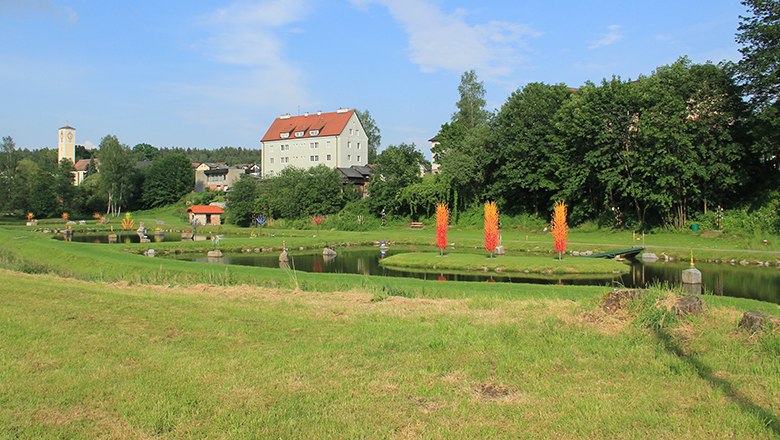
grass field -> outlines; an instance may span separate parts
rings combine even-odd
[[[614,274],[628,271],[628,266],[612,259],[583,258],[571,257],[560,260],[550,256],[502,256],[494,258],[490,258],[484,255],[459,253],[449,253],[443,256],[438,253],[422,252],[397,254],[383,259],[380,263],[388,267],[421,270],[433,270],[445,273],[494,272],[511,274],[525,273],[562,275],[569,274]]]
[[[0,431],[5,437],[44,438],[145,437],[280,437],[284,438],[427,437],[633,437],[656,438],[769,437],[780,434],[777,416],[780,406],[780,340],[777,334],[754,337],[734,331],[739,312],[729,306],[710,306],[705,316],[653,329],[653,315],[638,310],[635,315],[608,316],[599,311],[591,294],[574,301],[558,293],[545,298],[428,300],[388,296],[384,300],[360,291],[308,293],[263,288],[199,286],[169,288],[96,283],[0,271],[0,318],[4,330],[0,342]]]
[[[736,298],[703,296],[707,308],[702,316],[677,319],[662,308],[677,293],[658,288],[628,310],[607,316],[598,305],[608,289],[601,287],[458,283],[335,274],[311,274],[250,267],[229,267],[145,257],[131,252],[140,246],[65,243],[23,231],[0,229],[0,294],[0,438],[266,438],[723,438],[774,438],[780,436],[780,328],[771,328],[754,335],[736,329],[743,311],[757,309],[780,317],[778,305]],[[295,231],[283,237],[234,238],[241,247],[256,239],[274,247],[279,240],[316,248],[325,232]],[[182,244],[170,243],[170,252]]]

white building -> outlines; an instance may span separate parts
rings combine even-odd
[[[299,116],[283,115],[275,119],[262,139],[262,172],[265,177],[272,177],[277,175],[285,168],[292,166],[304,169],[323,164],[331,168],[358,166],[366,165],[368,161],[368,137],[354,110],[340,109],[335,112],[324,113],[320,112],[313,114],[305,113]]]

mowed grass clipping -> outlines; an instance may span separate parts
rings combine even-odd
[[[367,437],[436,438],[570,438],[574,437],[671,438],[772,437],[778,435],[777,418],[780,406],[780,345],[775,334],[749,336],[735,330],[740,314],[734,307],[709,306],[704,316],[661,329],[639,324],[633,315],[605,316],[597,306],[598,294],[579,295],[577,300],[533,296],[526,298],[427,299],[377,296],[363,291],[317,293],[244,286],[139,287],[126,282],[106,284],[0,270],[0,437],[34,438],[158,437],[167,438],[363,438]],[[735,305],[755,303],[730,299]]]
[[[442,256],[438,253],[407,253],[394,255],[381,260],[381,264],[387,267],[422,270],[433,270],[445,272],[479,272],[526,273],[558,275],[569,274],[610,274],[628,272],[629,268],[626,264],[610,259],[575,257],[568,257],[561,260],[547,256],[515,256],[507,255],[491,258],[485,255],[458,253],[449,253]]]

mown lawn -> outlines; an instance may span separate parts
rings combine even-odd
[[[306,292],[244,286],[140,286],[125,282],[108,284],[2,270],[0,282],[0,437],[45,438],[146,437],[180,438],[249,437],[316,438],[394,437],[453,438],[569,438],[573,437],[670,438],[774,437],[780,434],[780,337],[775,333],[751,336],[735,330],[741,309],[760,303],[733,299],[704,299],[709,306],[704,316],[675,323],[667,319],[660,329],[658,315],[649,308],[607,317],[596,305],[601,294],[586,290],[570,296],[567,289],[550,290],[546,297],[520,292],[511,300],[482,296],[459,299],[406,298],[366,291]]]
[[[503,256],[492,258],[479,254],[448,253],[443,256],[437,253],[426,252],[397,254],[383,259],[380,263],[388,267],[421,270],[436,270],[444,272],[456,272],[460,273],[479,272],[554,274],[614,274],[628,271],[628,266],[612,259],[569,257],[560,260],[550,256]]]

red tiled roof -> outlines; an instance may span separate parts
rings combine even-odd
[[[187,210],[188,213],[201,214],[224,214],[224,210],[218,206],[210,205],[192,205]]]
[[[344,112],[333,112],[295,116],[291,116],[287,118],[282,117],[276,118],[264,136],[261,141],[263,142],[287,139],[293,140],[303,138],[311,138],[327,136],[333,136],[341,134],[354,113],[354,110],[348,110]],[[296,137],[295,132],[304,131],[303,137]],[[280,137],[282,133],[288,133],[290,137],[286,138]],[[311,135],[311,130],[319,130],[319,134]]]
[[[90,159],[79,159],[74,165],[76,171],[87,171],[87,170],[89,166]],[[99,160],[95,158],[95,165],[98,166],[99,164]]]

